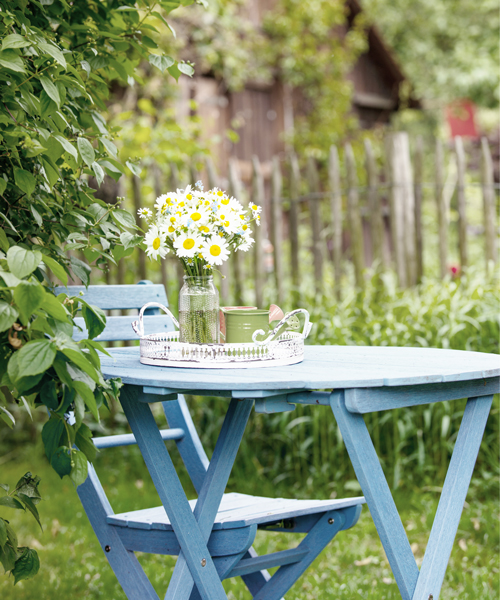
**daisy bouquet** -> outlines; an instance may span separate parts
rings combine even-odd
[[[260,226],[261,207],[251,203],[246,210],[237,200],[218,188],[204,191],[200,181],[194,187],[188,186],[184,189],[161,195],[156,200],[153,211],[147,208],[139,209],[139,216],[147,220],[149,228],[145,236],[146,254],[153,259],[164,258],[171,250],[182,263],[186,276],[202,276],[211,275],[214,267],[219,266],[228,259],[232,250],[248,251],[254,243],[250,226],[253,222]]]
[[[179,313],[180,341],[191,343],[219,343],[219,306],[218,293],[213,284],[212,275],[214,270],[225,262],[233,251],[248,251],[254,243],[249,226],[253,223],[260,224],[261,207],[251,203],[246,210],[239,201],[217,188],[205,191],[199,181],[195,186],[161,195],[156,200],[153,210],[142,208],[138,214],[147,221],[149,227],[144,239],[147,255],[154,259],[163,259],[171,251],[181,262],[185,273],[184,284],[179,294]]]

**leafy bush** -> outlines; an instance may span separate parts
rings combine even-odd
[[[178,79],[181,73],[192,75],[192,67],[163,54],[154,40],[172,10],[190,0],[159,1],[140,0],[131,6],[116,0],[66,2],[61,0],[37,2],[0,0],[0,350],[0,417],[10,427],[15,419],[5,406],[8,398],[24,404],[28,411],[43,404],[50,416],[41,433],[48,459],[61,478],[68,474],[77,486],[87,474],[87,460],[93,461],[95,451],[90,430],[82,421],[87,410],[98,420],[100,406],[119,390],[119,382],[103,382],[97,351],[102,347],[92,340],[105,327],[105,315],[79,298],[53,295],[52,282],[57,279],[66,286],[69,276],[88,285],[92,262],[100,268],[131,253],[142,238],[135,234],[135,219],[127,212],[95,198],[87,179],[92,175],[100,186],[106,174],[117,180],[125,173],[140,174],[140,168],[132,161],[120,162],[113,139],[119,131],[104,119],[110,84],[131,85],[142,80],[136,69],[141,59]],[[12,571],[16,580],[36,574],[39,562],[35,551],[17,547],[17,538],[3,517],[0,521],[0,559],[6,571]],[[16,497],[8,494],[0,498],[0,506],[32,510],[28,496],[16,490]],[[89,338],[76,343],[71,339],[76,311],[80,309],[85,320]]]

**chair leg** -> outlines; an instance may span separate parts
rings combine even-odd
[[[96,473],[93,467],[89,463],[88,468],[88,476],[85,482],[76,489],[90,522],[107,559],[127,597],[131,600],[159,600],[158,596],[143,570],[134,553],[125,548],[114,527],[107,524],[106,519],[108,515],[114,514]]]
[[[355,522],[359,516],[360,507],[356,506],[339,511],[332,511],[325,513],[297,547],[308,550],[306,556],[298,562],[282,566],[278,570],[254,597],[254,600],[280,600],[316,558],[339,531],[350,526],[350,522]]]

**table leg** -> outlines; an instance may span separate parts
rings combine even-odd
[[[493,396],[468,399],[445,481],[415,590],[413,596],[413,600],[419,600],[438,599],[462,512],[492,402]]]
[[[202,535],[205,542],[209,539],[221,500],[251,411],[253,407],[253,401],[232,399],[230,404],[209,465],[194,511],[194,516],[199,526]],[[189,600],[194,583],[184,554],[182,551],[178,558],[165,600]]]
[[[419,572],[405,531],[374,447],[362,415],[351,413],[346,409],[345,404],[344,394],[333,393],[331,397],[331,406],[348,452],[357,477],[362,489],[392,570],[402,596],[403,600],[411,600]]]
[[[138,400],[143,393],[142,389],[135,386],[125,385],[121,390],[120,401],[160,498],[169,517],[195,583],[203,600],[227,600],[222,584],[197,522],[189,504],[164,442],[163,441],[149,406],[145,403]]]
[[[454,540],[491,405],[492,396],[469,399],[466,407],[449,467],[420,573],[415,561],[403,526],[362,415],[348,412],[343,394],[332,394],[330,403],[360,484],[403,599],[408,600],[438,600],[440,591]]]

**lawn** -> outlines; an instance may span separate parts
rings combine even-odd
[[[32,518],[17,511],[8,511],[21,542],[37,549],[41,562],[40,574],[31,580],[21,582],[14,588],[12,578],[0,577],[0,597],[4,600],[62,600],[84,598],[121,600],[125,597],[100,548],[79,502],[76,492],[68,478],[61,481],[45,460],[41,446],[16,450],[3,458],[0,467],[0,481],[12,484],[28,469],[42,477],[40,490],[44,499],[39,506],[44,532],[40,530]],[[358,525],[337,537],[287,595],[287,600],[331,599],[348,600],[355,598],[386,600],[401,598],[366,506]],[[499,497],[480,498],[479,487],[473,485],[467,498],[441,596],[443,600],[459,598],[463,600],[497,600],[500,593],[499,560]],[[97,468],[114,510],[120,512],[159,504],[158,498],[136,448],[106,450],[97,460]],[[396,500],[417,561],[421,561],[439,496],[439,488],[407,489],[403,486],[396,493]],[[140,560],[157,591],[163,597],[174,563],[174,558],[142,555]],[[292,536],[260,532],[254,545],[259,553],[286,549]],[[229,599],[244,600],[251,597],[241,581],[231,580],[224,583]],[[230,481],[229,490],[248,491],[249,482],[243,479],[239,482],[237,468]],[[250,485],[256,494],[258,485],[254,478]],[[325,497],[318,490],[317,497]],[[193,496],[187,485],[187,494]]]

